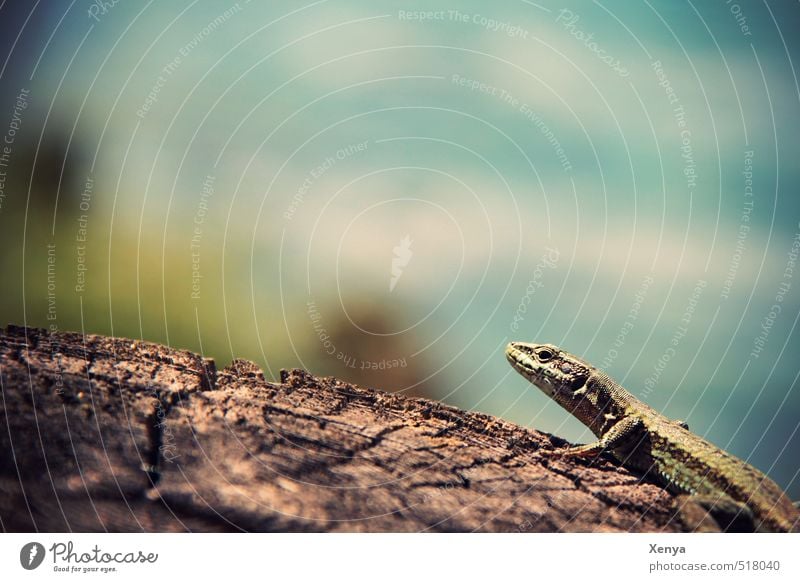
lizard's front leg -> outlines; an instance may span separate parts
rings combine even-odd
[[[642,427],[642,423],[640,419],[631,416],[622,418],[622,419],[610,427],[608,431],[596,442],[583,445],[569,447],[565,449],[559,449],[551,451],[542,451],[543,454],[556,456],[573,457],[593,457],[598,455],[604,451],[615,449],[631,438],[638,434]]]

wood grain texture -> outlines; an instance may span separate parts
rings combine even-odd
[[[5,531],[366,531],[471,531],[502,532],[679,531],[672,517],[671,495],[606,459],[589,461],[543,457],[538,450],[564,445],[560,439],[483,414],[464,411],[437,402],[358,387],[332,378],[317,378],[301,370],[283,371],[279,382],[267,382],[258,366],[240,359],[218,372],[214,363],[195,354],[147,342],[11,327],[0,333],[0,526]]]

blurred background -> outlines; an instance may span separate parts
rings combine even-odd
[[[583,442],[593,438],[581,425],[512,371],[502,355],[508,340],[553,342],[605,369],[644,401],[769,473],[795,499],[800,498],[800,360],[800,277],[799,112],[798,3],[653,1],[453,3],[320,0],[315,2],[51,2],[3,1],[0,8],[0,323],[139,338],[199,352],[225,366],[234,356],[254,360],[274,379],[281,368],[300,367],[385,390],[430,397]]]

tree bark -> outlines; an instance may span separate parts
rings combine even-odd
[[[362,388],[331,378],[317,378],[301,370],[282,371],[280,382],[267,382],[257,365],[240,359],[218,372],[213,361],[185,351],[146,342],[8,326],[0,335],[0,386],[3,412],[0,416],[0,526],[5,531],[371,531],[465,531],[508,532],[679,531],[668,493],[603,457],[590,461],[542,456],[541,450],[565,445],[563,440],[483,414],[464,411],[433,401]]]

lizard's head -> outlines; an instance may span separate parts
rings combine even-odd
[[[572,399],[575,393],[584,386],[592,371],[591,367],[585,362],[550,344],[540,344],[520,342],[510,342],[506,348],[505,353],[508,360],[515,370],[547,394],[563,404]]]

